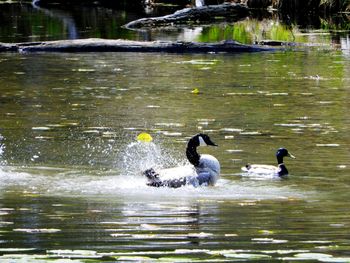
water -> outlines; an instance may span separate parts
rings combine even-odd
[[[297,261],[348,262],[350,241],[348,235],[350,228],[348,202],[349,168],[349,118],[347,113],[349,81],[349,57],[339,52],[281,52],[233,55],[217,54],[203,55],[133,54],[111,53],[89,54],[0,54],[1,117],[0,234],[1,260],[5,262],[17,259],[32,261],[69,258],[73,260],[109,260],[210,261]],[[220,147],[199,149],[203,153],[211,153],[221,161],[222,177],[215,187],[206,188],[156,189],[147,187],[139,171],[150,166],[170,167],[186,163],[184,150],[188,137],[198,132],[207,132]],[[275,164],[275,149],[282,146],[288,148],[298,159],[285,159],[291,174],[287,180],[242,177],[240,167],[248,162]],[[136,135],[142,131],[150,132],[154,138],[153,144],[136,143]],[[191,93],[194,88],[199,88],[200,94]]]
[[[234,23],[226,23],[220,20],[213,25],[181,26],[176,28],[168,27],[157,29],[128,30],[122,26],[135,19],[151,16],[159,16],[172,13],[177,10],[184,7],[158,3],[152,10],[145,10],[140,6],[130,4],[126,6],[118,2],[114,9],[97,6],[77,6],[61,7],[57,5],[53,5],[48,8],[40,7],[24,1],[17,2],[0,1],[0,42],[9,43],[67,39],[86,38],[127,39],[149,41],[155,40],[174,41],[188,41],[211,42],[226,40],[233,40],[248,44],[267,40],[271,40],[304,43],[341,49],[349,55],[349,38],[348,19],[345,14],[339,14],[335,17],[307,17],[293,21],[289,18],[285,21],[277,14],[269,13],[265,16],[259,13],[252,12],[251,16]]]
[[[346,37],[340,39],[345,43],[339,51],[329,47],[330,40],[322,35],[314,41],[328,45],[309,50],[244,54],[156,54],[138,53],[30,54],[0,53],[0,262],[94,261],[229,262],[350,262],[349,160],[350,148],[348,104],[350,82],[349,53]],[[198,132],[207,132],[219,147],[201,147],[199,152],[212,154],[220,161],[222,168],[221,178],[215,187],[168,189],[147,187],[141,171],[150,167],[165,168],[187,164],[184,152],[188,138]],[[284,146],[298,159],[285,159],[290,175],[288,179],[244,177],[240,168],[247,163],[275,164],[275,150]],[[141,132],[148,132],[155,138],[151,144],[136,142],[136,136]],[[16,33],[1,34],[1,42],[17,42]],[[23,33],[25,41],[66,37],[43,34],[37,38],[28,39],[29,34]],[[140,37],[139,33],[123,31],[128,37],[132,39]],[[172,39],[183,38],[182,31],[175,35],[165,35]]]

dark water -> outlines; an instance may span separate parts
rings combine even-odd
[[[225,40],[233,40],[248,44],[266,40],[272,40],[307,43],[322,47],[328,47],[349,50],[349,20],[346,14],[338,14],[333,17],[305,17],[305,20],[293,20],[282,18],[276,13],[263,14],[252,12],[252,16],[235,23],[226,23],[219,21],[214,25],[182,26],[175,28],[169,27],[157,29],[129,30],[123,27],[128,22],[145,17],[169,14],[184,7],[168,4],[159,4],[150,10],[141,6],[129,5],[113,8],[109,8],[98,6],[73,6],[63,7],[59,5],[53,5],[49,7],[40,7],[24,1],[18,2],[12,2],[0,1],[0,42],[10,43],[17,42],[27,42],[66,39],[89,38],[125,39],[150,41],[157,40],[213,42]]]
[[[350,262],[350,212],[348,203],[350,179],[349,92],[350,83],[349,50],[345,43],[340,50],[331,48],[329,35],[322,34],[314,42],[328,44],[308,51],[263,53],[230,55],[224,54],[182,55],[130,53],[70,54],[0,54],[0,253],[0,262],[94,261],[179,262]],[[151,166],[168,167],[186,164],[184,149],[188,138],[198,132],[206,132],[218,144],[218,148],[201,148],[199,152],[212,154],[218,158],[223,168],[217,186],[205,188],[155,189],[146,186],[140,171]],[[243,175],[240,168],[248,162],[272,164],[276,162],[274,153],[281,145],[287,148],[298,158],[285,160],[291,176],[284,180],[273,178],[252,178]],[[136,142],[137,133],[149,132],[155,138],[151,144]],[[191,93],[197,87],[200,94]],[[1,34],[3,39],[12,35]]]

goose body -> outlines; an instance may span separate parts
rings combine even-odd
[[[152,168],[145,171],[142,173],[148,178],[148,185],[157,187],[164,186],[176,188],[188,184],[195,186],[207,185],[214,185],[219,177],[220,175],[220,163],[214,156],[207,154],[200,155],[197,151],[197,147],[202,146],[217,146],[214,142],[213,143],[207,134],[197,134],[190,139],[186,148],[186,156],[191,165],[184,166],[161,170],[157,172]],[[175,170],[180,177],[169,179],[167,179],[167,174],[174,174]]]
[[[278,166],[259,164],[248,164],[245,166],[241,168],[241,170],[249,175],[262,176],[276,176],[280,177],[288,175],[288,171],[283,161],[284,156],[285,157],[296,158],[291,154],[289,153],[287,149],[283,148],[281,148],[277,150],[276,155]]]

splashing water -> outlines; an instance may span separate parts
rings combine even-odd
[[[176,155],[163,150],[162,147],[152,142],[148,142],[136,141],[138,142],[133,142],[127,145],[125,149],[121,154],[122,155],[121,162],[121,175],[132,176],[138,176],[142,174],[142,172],[149,168],[160,169],[166,168],[174,166],[180,166],[185,164],[187,162],[184,160],[180,160],[174,157]]]
[[[115,169],[109,170],[102,170],[95,166],[83,167],[42,167],[38,166],[32,167],[8,167],[3,164],[0,173],[0,187],[12,191],[27,192],[30,188],[30,194],[56,196],[97,196],[131,198],[153,199],[163,195],[170,199],[199,199],[207,200],[248,199],[274,199],[303,198],[304,194],[295,191],[287,186],[279,185],[277,181],[272,185],[268,183],[250,182],[230,180],[223,175],[215,187],[200,187],[186,186],[179,189],[159,188],[150,187],[146,185],[147,180],[141,172],[152,167],[157,170],[165,169],[161,176],[165,178],[185,176],[185,173],[193,170],[183,155],[172,150],[152,142],[137,142],[128,143],[120,153]],[[3,152],[4,147],[1,143],[0,151]]]
[[[158,166],[162,163],[161,152],[160,148],[155,144],[151,142],[142,142],[138,141],[130,143],[126,146],[126,150],[122,154],[122,173],[125,175],[136,175],[149,168]]]
[[[3,159],[3,155],[5,148],[5,146],[2,141],[4,140],[4,138],[1,134],[0,137],[0,166],[2,166],[6,165],[6,161]]]

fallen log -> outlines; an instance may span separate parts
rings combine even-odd
[[[172,14],[159,17],[142,18],[128,23],[123,27],[130,29],[136,29],[148,27],[154,27],[167,26],[177,24],[187,24],[189,23],[193,24],[195,23],[212,22],[219,19],[226,18],[224,20],[237,21],[248,16],[249,14],[249,10],[247,6],[239,4],[235,4],[225,3],[226,4],[203,6],[201,7],[187,8],[179,10]]]
[[[212,52],[215,53],[224,52],[228,53],[249,52],[258,52],[276,50],[271,48],[258,46],[259,45],[246,45],[233,41],[226,41],[214,43],[186,42],[158,41],[139,41],[123,40],[95,39],[90,39],[63,40],[42,42],[22,43],[13,44],[10,49],[2,51],[15,51],[24,53],[35,52],[156,52],[179,53],[208,53]],[[8,44],[0,44],[0,47],[2,45],[6,46]]]
[[[0,52],[6,52],[17,51],[18,48],[17,48],[16,44],[0,43]]]

